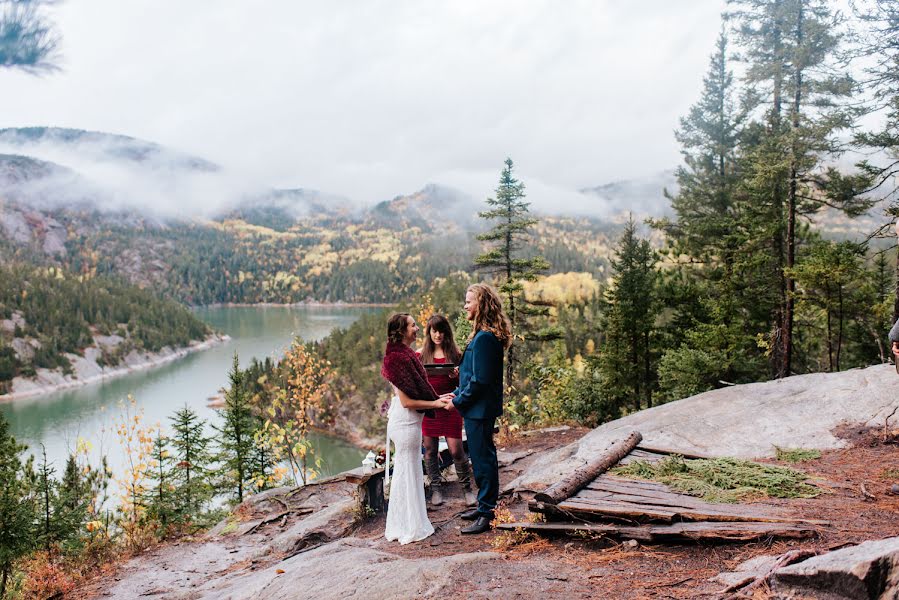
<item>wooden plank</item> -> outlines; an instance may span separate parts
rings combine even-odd
[[[636,506],[628,503],[618,503],[608,502],[601,505],[597,503],[587,503],[570,499],[556,505],[560,511],[581,515],[587,514],[595,517],[604,516],[633,519],[651,519],[672,522],[680,514],[676,511],[657,508]]]
[[[573,495],[599,475],[613,466],[636,447],[642,439],[641,433],[633,431],[626,438],[617,441],[608,449],[602,453],[594,460],[548,488],[543,492],[538,493],[535,497],[539,501],[551,504],[556,504]]]
[[[598,516],[607,515],[640,519],[662,518],[666,520],[715,521],[796,522],[800,520],[784,515],[747,509],[742,505],[736,505],[729,509],[688,508],[684,507],[643,504],[623,501],[571,498],[559,504],[559,508],[564,511],[592,514]]]
[[[587,532],[646,542],[685,541],[748,541],[775,537],[800,539],[816,536],[818,531],[808,526],[774,523],[721,522],[679,523],[668,525],[653,525],[627,526],[607,524],[564,522],[544,523],[532,523],[521,522],[515,523],[498,524],[497,529],[512,530],[521,529],[543,534]]]
[[[372,477],[382,477],[384,472],[384,467],[380,467],[374,468],[367,472],[363,467],[359,467],[345,472],[341,474],[347,482],[358,485],[366,484]]]

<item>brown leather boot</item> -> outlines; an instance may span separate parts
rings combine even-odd
[[[425,464],[428,477],[430,481],[431,497],[430,502],[432,506],[439,506],[443,504],[444,499],[440,489],[443,483],[442,475],[439,466],[439,459],[436,453],[432,455],[426,455]]]
[[[454,461],[455,470],[460,484],[463,490],[465,502],[467,506],[475,506],[478,500],[472,491],[471,480],[472,482],[472,469],[468,459],[461,461]]]

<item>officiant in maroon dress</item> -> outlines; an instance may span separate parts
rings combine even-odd
[[[456,410],[437,410],[433,416],[426,415],[422,422],[422,438],[425,451],[425,463],[431,486],[431,504],[437,506],[443,503],[441,488],[444,482],[439,465],[439,437],[444,437],[453,460],[456,472],[464,491],[466,503],[473,506],[477,501],[471,490],[471,467],[463,447],[462,438],[463,418]],[[419,354],[423,364],[432,366],[428,371],[428,381],[439,395],[453,391],[458,385],[458,369],[433,369],[433,365],[458,365],[461,358],[461,353],[456,345],[450,323],[443,315],[434,315],[427,321],[424,342]]]

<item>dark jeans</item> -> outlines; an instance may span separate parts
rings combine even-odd
[[[469,419],[465,418],[464,423],[468,445],[469,455],[471,459],[474,475],[478,488],[478,512],[493,518],[499,494],[499,483],[497,453],[493,438],[494,433],[495,419]]]

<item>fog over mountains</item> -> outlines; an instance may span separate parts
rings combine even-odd
[[[264,206],[296,219],[368,213],[374,218],[386,218],[401,206],[410,213],[405,217],[411,221],[438,217],[464,227],[477,221],[477,212],[484,209],[484,200],[494,192],[486,188],[480,196],[435,182],[423,184],[423,189],[366,207],[351,199],[321,191],[298,188],[279,191],[239,173],[229,171],[208,160],[128,136],[54,127],[0,128],[0,196],[38,207],[73,207],[88,204],[104,212],[134,211],[153,218],[215,218],[233,211],[254,211]],[[614,182],[580,190],[532,190],[524,176],[526,191],[536,213],[618,219],[630,210],[637,216],[661,216],[669,206],[661,190],[674,187],[673,172],[667,171],[637,180]],[[502,162],[498,159],[497,180]]]

